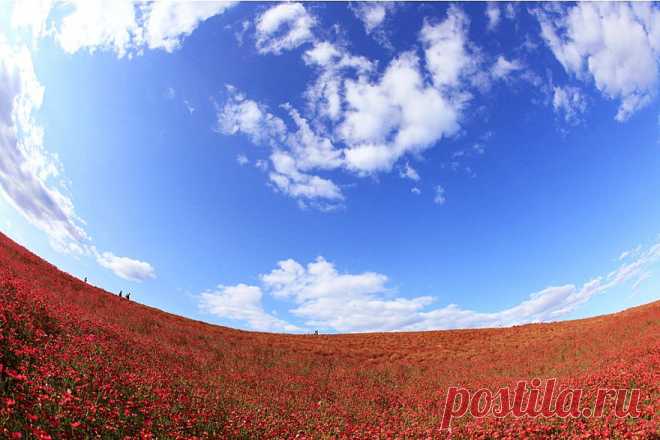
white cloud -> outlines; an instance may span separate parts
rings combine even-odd
[[[61,167],[56,157],[48,153],[43,147],[43,130],[36,123],[32,114],[40,108],[43,99],[44,89],[36,78],[30,54],[26,49],[12,49],[4,40],[0,39],[0,186],[4,198],[33,225],[46,232],[55,248],[84,254],[83,243],[88,240],[82,221],[74,211],[73,201],[61,190],[48,183],[59,176]]]
[[[558,12],[549,10],[539,10],[536,14],[541,25],[541,34],[557,59],[567,72],[582,80],[593,80],[597,89],[609,98],[621,100],[616,117],[617,121],[625,121],[636,111],[650,103],[657,96],[658,72],[658,65],[660,50],[660,8],[653,4],[635,6],[624,3],[580,3],[575,6]]]
[[[317,66],[322,68],[322,70],[331,70],[336,73],[343,69],[353,69],[358,72],[363,74],[373,71],[374,63],[366,58],[361,56],[355,56],[351,54],[342,46],[325,41],[314,43],[314,46],[303,54],[303,59],[306,64],[310,66]]]
[[[397,9],[397,3],[393,2],[358,2],[350,4],[350,8],[354,14],[363,24],[366,34],[374,37],[376,41],[385,47],[391,49],[393,48],[387,36],[385,26],[388,16],[392,14]]]
[[[652,277],[652,272],[643,272],[632,285],[631,289],[634,291],[638,289],[641,284]]]
[[[585,112],[587,107],[586,98],[578,88],[566,86],[568,87],[554,87],[553,100],[552,102],[554,110],[559,113],[563,113],[566,122],[573,124],[579,123],[581,115]]]
[[[420,177],[417,171],[408,163],[406,163],[404,167],[400,170],[400,176],[403,178],[407,178],[414,181],[419,181]]]
[[[500,18],[501,12],[497,3],[493,2],[488,2],[485,13],[488,20],[487,28],[491,31],[495,29],[500,22]]]
[[[246,321],[249,327],[254,330],[267,331],[281,331],[294,332],[301,329],[273,316],[264,311],[261,301],[262,293],[260,287],[241,284],[234,286],[218,286],[217,290],[203,292],[200,296],[200,310],[224,318],[235,320]]]
[[[642,247],[643,246],[639,245],[634,248],[623,252],[622,252],[617,260],[622,261],[628,258],[638,256],[641,250],[642,250]]]
[[[61,165],[55,156],[47,152],[43,145],[43,129],[35,123],[34,113],[40,108],[45,90],[36,77],[29,50],[11,48],[0,36],[0,194],[29,222],[42,231],[46,233],[53,248],[61,252],[87,256],[97,255],[98,264],[109,267],[119,275],[139,277],[143,273],[154,275],[153,269],[149,264],[124,257],[115,257],[110,252],[99,256],[84,228],[84,221],[76,214],[73,202],[65,193],[66,189],[54,185],[51,181],[61,177]],[[149,267],[151,272],[144,272]]]
[[[299,3],[281,3],[270,8],[257,18],[255,26],[256,34],[256,46],[259,52],[263,54],[269,53],[278,54],[285,50],[291,50],[305,43],[313,40],[312,28],[316,25],[316,20],[312,15],[308,13],[303,5]]]
[[[216,15],[221,14],[237,2],[227,1],[158,1],[143,6],[143,12],[147,17],[144,24],[144,37],[149,48],[154,49],[159,48],[171,52],[180,47],[182,40],[196,29],[200,23]]]
[[[476,54],[470,53],[467,46],[467,30],[469,21],[465,14],[455,6],[451,6],[447,13],[447,17],[443,22],[433,25],[426,21],[420,33],[420,40],[423,41],[427,66],[432,75],[436,87],[459,86],[462,77],[475,71],[477,65]]]
[[[378,28],[384,23],[388,13],[392,11],[395,7],[395,3],[387,2],[359,2],[351,8],[356,17],[362,21],[367,34],[371,33]]]
[[[490,313],[484,313],[461,308],[454,304],[441,308],[420,313],[418,321],[409,327],[410,330],[419,330],[433,328],[453,328],[494,327],[509,326],[523,323],[555,320],[573,310],[578,305],[589,299],[596,291],[592,283],[588,283],[578,291],[574,285],[567,285],[547,288],[532,294],[518,305],[501,311]]]
[[[517,14],[516,10],[517,6],[512,3],[508,3],[504,6],[500,8],[500,2],[489,1],[486,7],[485,14],[488,21],[487,26],[487,31],[495,31],[501,21],[502,16],[502,12],[504,12],[504,17],[509,20],[514,20]]]
[[[261,159],[259,159],[255,161],[255,167],[260,170],[264,172],[265,172],[268,170],[269,166],[268,161]]]
[[[374,68],[374,63],[364,57],[352,56],[343,47],[324,41],[315,43],[314,47],[306,51],[303,56],[305,64],[318,70],[319,74],[315,82],[310,85],[305,93],[309,106],[318,116],[329,119],[335,123],[342,115],[342,98],[344,75],[348,72],[355,72],[361,75],[369,74]]]
[[[356,295],[346,298],[328,296],[304,302],[297,307],[291,310],[292,314],[304,319],[307,326],[314,327],[330,328],[342,332],[377,331],[390,331],[407,327],[417,320],[420,311],[432,302],[432,297],[419,297],[411,299],[402,298],[384,299],[377,296],[364,295],[362,296]]]
[[[284,106],[299,129],[290,133],[287,138],[287,146],[296,158],[297,166],[300,170],[321,169],[335,169],[342,165],[341,151],[335,148],[332,142],[326,137],[318,135],[309,125],[307,121],[297,111],[288,104]]]
[[[446,201],[446,197],[445,193],[446,193],[445,189],[440,185],[435,186],[435,190],[434,203],[441,205],[443,205]]]
[[[234,33],[234,35],[236,39],[239,46],[242,46],[243,44],[244,37],[246,33],[252,25],[251,21],[247,20],[244,20],[241,24],[240,29]]]
[[[634,254],[630,255],[636,255],[636,259],[628,263],[625,263],[616,270],[611,272],[606,278],[604,285],[608,287],[622,283],[631,279],[637,279],[645,277],[649,267],[660,259],[660,243],[657,243],[646,250],[641,249]]]
[[[51,13],[53,5],[53,0],[24,0],[14,2],[11,18],[11,26],[16,29],[27,29],[35,40],[47,34],[48,32],[47,24],[48,18]]]
[[[505,15],[507,19],[512,20],[516,17],[517,13],[516,9],[517,7],[515,4],[510,2],[506,5],[505,10]]]
[[[116,256],[110,252],[104,252],[100,254],[96,252],[96,259],[99,265],[110,270],[118,276],[126,280],[139,282],[148,279],[157,277],[155,271],[152,265],[146,262],[125,257]]]
[[[279,142],[283,140],[287,131],[286,126],[281,119],[271,114],[266,107],[252,100],[247,99],[244,95],[237,93],[233,87],[228,86],[230,96],[223,108],[218,110],[217,116],[218,120],[218,130],[225,134],[234,134],[241,133],[246,135],[256,144],[270,143]]]
[[[216,303],[218,316],[248,321],[249,327],[264,329],[286,329],[287,324],[264,313],[261,304],[263,292],[290,307],[289,313],[302,320],[307,327],[330,329],[342,332],[445,329],[453,328],[494,327],[517,325],[526,323],[558,320],[573,311],[596,295],[631,281],[634,288],[649,277],[650,267],[660,261],[660,242],[643,251],[635,261],[623,265],[605,277],[597,277],[579,287],[572,284],[548,287],[532,294],[516,305],[496,312],[481,312],[462,308],[455,304],[430,309],[435,300],[432,296],[420,296],[409,298],[397,297],[388,285],[388,276],[376,272],[344,273],[337,270],[334,264],[320,257],[304,266],[293,259],[280,261],[271,272],[260,275],[261,287],[240,284],[232,287],[221,286],[219,291],[202,297],[202,308],[210,310]]]
[[[295,198],[316,199],[326,199],[332,201],[340,201],[344,198],[342,192],[332,181],[317,176],[304,173],[299,170],[299,166],[294,158],[289,154],[285,152],[276,150],[270,157],[273,166],[273,170],[269,175],[271,182],[282,192]]]
[[[135,14],[135,6],[133,2],[121,0],[111,2],[100,0],[74,0],[69,3],[74,10],[62,19],[61,24],[56,34],[56,39],[64,50],[69,53],[74,53],[81,49],[87,49],[91,52],[98,50],[112,50],[121,58],[142,39],[142,30],[138,25]]]
[[[112,50],[120,58],[126,55],[142,54],[144,48],[161,49],[170,52],[180,47],[182,40],[193,32],[201,22],[215,15],[220,14],[236,2],[206,1],[202,2],[182,1],[139,2],[127,0],[108,1],[102,0],[69,0],[65,1],[51,0],[35,0],[28,2],[17,2],[12,13],[12,26],[16,28],[28,28],[35,39],[52,35],[67,53],[75,53],[84,49],[92,53],[98,50]],[[53,15],[63,15],[59,22],[53,19]],[[59,14],[51,14],[56,7]]]
[[[274,150],[270,156],[272,170],[269,174],[269,179],[276,189],[294,198],[311,199],[325,199],[331,202],[340,202],[344,198],[340,189],[331,180],[304,172],[311,169],[332,169],[341,165],[341,152],[335,149],[329,139],[319,136],[300,115],[295,109],[286,104],[281,107],[288,111],[292,119],[297,126],[297,130],[289,130],[281,119],[271,114],[265,106],[246,98],[230,87],[230,98],[222,109],[217,113],[219,131],[226,134],[245,133],[255,144],[270,145]],[[265,171],[264,162],[258,161],[257,165]],[[329,204],[319,204],[318,207],[331,208]]]
[[[278,268],[260,277],[263,282],[272,292],[275,297],[282,298],[293,297],[297,302],[301,302],[326,296],[363,295],[368,295],[385,291],[386,276],[377,273],[369,272],[357,275],[349,274],[339,274],[332,263],[327,262],[324,258],[319,257],[305,267],[291,259],[278,262]]]
[[[406,52],[391,62],[379,82],[371,83],[362,78],[345,82],[345,96],[347,107],[343,121],[337,130],[339,136],[348,146],[345,152],[346,167],[360,174],[370,174],[380,171],[389,171],[394,163],[405,154],[421,152],[445,136],[452,136],[459,128],[458,121],[463,103],[454,101],[444,95],[436,88],[426,85],[416,56],[411,52]]]
[[[249,161],[247,157],[243,154],[238,154],[236,158],[238,164],[242,166],[243,166],[249,163]]]
[[[491,75],[496,79],[506,79],[513,72],[521,70],[523,67],[522,63],[518,60],[514,59],[510,61],[503,57],[504,56],[499,56],[494,64],[491,69]]]
[[[307,111],[302,113],[287,103],[278,107],[287,112],[294,126],[290,128],[266,106],[246,98],[230,88],[230,98],[218,113],[219,131],[228,134],[245,133],[254,143],[269,146],[276,152],[269,157],[273,165],[269,178],[274,187],[294,198],[344,200],[341,191],[330,179],[315,175],[315,171],[348,171],[362,177],[390,171],[404,155],[418,155],[444,138],[455,135],[459,130],[463,111],[472,96],[466,90],[473,86],[479,58],[467,40],[468,19],[457,7],[451,7],[444,21],[434,24],[426,21],[419,36],[425,56],[423,64],[413,50],[398,54],[381,73],[377,73],[377,62],[352,54],[339,43],[316,40],[311,48],[304,52],[302,57],[305,64],[318,73],[305,92]],[[303,14],[304,8],[296,3],[274,6],[259,17],[256,26],[269,35]],[[409,165],[405,168],[407,176],[415,180]]]
[[[184,99],[183,101],[184,105],[189,113],[191,116],[195,110],[195,109],[191,104],[189,101]]]
[[[335,64],[342,56],[342,49],[326,41],[325,41],[315,43],[313,47],[304,53],[303,58],[306,64],[320,66],[324,68]]]
[[[291,313],[305,320],[306,326],[317,326],[345,331],[353,331],[357,329],[368,329],[377,326],[382,329],[392,329],[408,324],[407,315],[419,310],[431,302],[431,297],[423,297],[410,300],[402,298],[385,299],[380,296],[388,291],[386,287],[387,277],[379,273],[367,272],[356,274],[339,273],[333,264],[320,257],[305,266],[291,259],[279,262],[276,269],[260,277],[265,288],[276,298],[293,300],[296,306]]]

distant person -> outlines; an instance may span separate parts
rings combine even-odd
[[[123,291],[120,291],[119,293],[119,297],[122,298],[123,298]]]
[[[87,283],[87,277],[84,277],[84,282]]]
[[[129,300],[130,300],[130,296],[131,294],[129,291],[126,296],[126,299]]]
[[[315,330],[314,335],[317,335],[318,337],[319,334],[318,330]]]

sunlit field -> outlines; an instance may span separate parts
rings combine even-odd
[[[328,1],[125,0],[0,0],[0,439],[41,440],[217,439],[221,440],[660,439],[660,2]]]
[[[660,361],[660,302],[656,302],[612,315],[575,321],[497,329],[334,335],[286,335],[240,331],[189,320],[142,305],[94,287],[59,270],[3,236],[0,245],[0,359],[1,383],[0,424],[4,438],[381,438],[657,438]],[[448,386],[495,389],[533,378],[557,378],[560,385],[583,388],[588,401],[592,403],[596,388],[641,389],[640,416],[619,418],[607,406],[602,417],[457,417],[449,430],[440,429]]]

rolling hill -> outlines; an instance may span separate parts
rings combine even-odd
[[[493,329],[334,335],[286,335],[242,331],[191,320],[126,300],[62,272],[0,233],[0,436],[10,438],[513,438],[659,438],[660,359],[660,301],[610,315],[581,320]],[[586,403],[592,405],[598,388],[640,390],[639,415],[620,417],[608,406],[601,417],[466,416],[454,419],[450,430],[440,427],[449,386],[495,390],[535,378],[545,381],[554,377],[562,387],[581,388]]]

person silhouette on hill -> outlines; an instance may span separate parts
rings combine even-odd
[[[129,292],[127,292],[126,299],[129,300],[130,300],[130,297],[131,293]]]
[[[120,290],[119,294],[118,294],[120,298],[123,298],[123,292],[124,291]]]
[[[84,277],[84,282],[87,283],[87,277]]]

